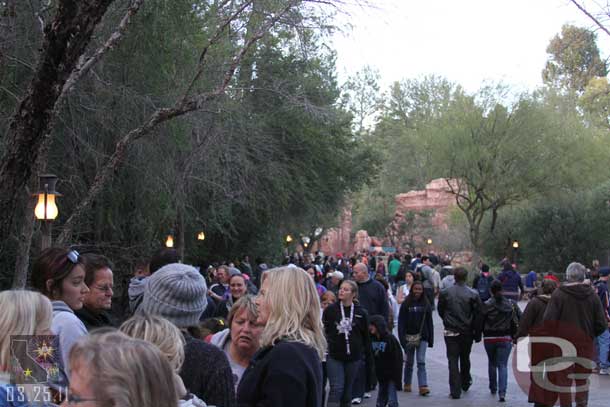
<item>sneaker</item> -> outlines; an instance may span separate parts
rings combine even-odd
[[[353,399],[352,398],[351,404],[360,404],[362,403],[362,399],[358,397],[357,397]]]
[[[452,399],[460,399],[460,396],[455,395],[451,394],[449,394],[449,398]]]
[[[409,384],[404,384],[403,391],[406,392],[411,392],[412,390],[412,386]]]
[[[372,394],[370,392],[366,392],[363,394],[363,398],[366,399],[368,399],[372,397]]]
[[[473,380],[469,380],[468,382],[463,384],[462,386],[462,390],[465,392],[467,392],[471,386],[473,382],[471,381]]]
[[[422,396],[428,396],[430,393],[430,391],[428,387],[426,386],[421,386],[419,389],[419,395]]]
[[[499,398],[499,402],[505,402],[505,398],[504,396],[500,396]]]
[[[603,368],[599,369],[599,375],[609,375],[609,373],[608,368]]]

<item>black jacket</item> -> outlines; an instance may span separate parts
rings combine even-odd
[[[322,364],[315,349],[297,342],[280,341],[274,345],[263,348],[255,354],[240,382],[237,392],[237,405],[241,407],[277,407],[281,406],[300,407],[320,407],[322,403]]]
[[[368,328],[369,322],[368,314],[364,308],[354,303],[354,317],[352,323],[352,330],[349,335],[350,355],[347,354],[347,347],[345,335],[339,332],[337,328],[341,320],[341,302],[339,301],[330,305],[324,310],[322,318],[326,337],[328,344],[328,356],[336,360],[345,361],[354,361],[361,360],[364,354],[365,358],[368,351],[370,354],[370,337]],[[349,318],[350,312],[350,307],[344,307],[345,318]]]
[[[75,315],[81,320],[87,329],[88,332],[90,332],[96,328],[105,327],[115,327],[117,326],[110,314],[104,311],[100,313],[94,313],[84,307],[79,310],[75,311]]]
[[[235,405],[235,392],[233,376],[228,359],[222,350],[213,345],[206,343],[187,334],[184,334],[186,343],[184,348],[185,360],[180,372],[181,377],[187,390],[200,398],[208,404],[221,407],[231,407]]]
[[[397,339],[388,331],[386,322],[381,316],[376,315],[371,317],[370,323],[376,327],[378,335],[372,335],[372,351],[374,358],[375,370],[377,378],[380,383],[394,382],[399,388],[402,383],[402,375],[403,357],[401,347]]]
[[[423,293],[420,301],[409,303],[406,299],[401,305],[398,320],[398,331],[400,342],[404,348],[406,346],[405,339],[405,335],[412,335],[420,333],[421,327],[421,339],[428,342],[428,347],[433,347],[434,341],[434,333],[432,313],[432,307],[426,299]],[[422,324],[422,317],[423,319],[423,327]]]
[[[375,280],[370,279],[363,283],[357,282],[359,290],[358,297],[359,303],[368,313],[368,315],[382,315],[388,322],[389,318],[389,306],[387,293],[382,284]]]
[[[480,331],[476,324],[475,317],[481,310],[482,305],[478,293],[468,287],[463,283],[456,283],[455,285],[445,290],[441,291],[438,304],[438,312],[443,321],[445,329],[465,335],[472,335],[477,340],[480,336]]]
[[[533,334],[533,330],[542,325],[545,311],[550,299],[550,295],[544,295],[540,294],[530,300],[525,309],[520,320],[519,329],[517,334],[517,338],[524,337]]]
[[[509,299],[504,298],[500,301],[492,297],[483,304],[483,312],[479,313],[480,329],[485,337],[492,337],[511,336],[516,335],[517,326],[512,327],[513,311],[517,320],[521,319],[521,311],[515,302]]]

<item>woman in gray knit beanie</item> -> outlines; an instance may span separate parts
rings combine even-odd
[[[192,266],[176,263],[163,266],[149,278],[145,288],[142,303],[137,310],[137,314],[147,314],[160,316],[168,320],[181,329],[185,342],[184,352],[185,360],[181,370],[180,375],[186,388],[209,405],[232,407],[235,403],[235,392],[233,384],[233,375],[227,358],[221,350],[214,346],[192,337],[186,328],[197,326],[201,316],[207,305],[206,291],[207,287],[203,276]]]

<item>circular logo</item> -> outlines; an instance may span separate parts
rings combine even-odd
[[[551,406],[557,404],[562,400],[566,401],[575,398],[586,397],[591,385],[590,380],[591,373],[596,366],[594,344],[592,339],[575,324],[559,321],[545,321],[544,323],[531,329],[528,337],[520,338],[514,350],[512,358],[512,368],[517,382],[521,388],[528,396],[529,401]]]

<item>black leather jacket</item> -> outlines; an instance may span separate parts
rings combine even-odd
[[[513,308],[516,315],[516,320],[520,319],[521,315],[521,311],[514,301],[504,298],[499,302],[494,298],[492,297],[484,303],[483,310],[481,314],[481,327],[485,337],[509,336],[515,332],[511,332],[511,322],[513,314]]]
[[[468,287],[463,283],[456,284],[445,290],[441,291],[438,304],[438,312],[443,321],[445,329],[465,335],[472,335],[476,340],[480,339],[480,330],[476,324],[475,317],[481,312],[481,301],[477,292]]]

